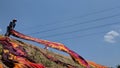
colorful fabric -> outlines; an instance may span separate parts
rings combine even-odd
[[[49,47],[62,51],[68,53],[72,58],[75,62],[87,68],[91,68],[90,67],[86,60],[78,54],[68,48],[64,45],[60,43],[53,42],[49,41],[36,38],[31,37],[18,32],[14,30],[12,30],[10,31],[11,35],[12,35],[19,38],[32,41],[36,42],[40,44],[42,44]]]
[[[11,41],[10,40],[8,37],[0,37],[0,44],[4,45],[3,46],[2,61],[4,64],[11,68],[46,68],[41,64],[37,64],[32,61],[27,59],[28,57],[26,56],[28,56],[25,50],[22,46],[15,43]],[[0,65],[0,68],[2,68],[2,65]]]

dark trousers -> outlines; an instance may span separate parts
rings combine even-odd
[[[10,32],[11,28],[8,26],[7,25],[7,30],[5,34],[5,36],[9,36],[8,37],[10,36]]]

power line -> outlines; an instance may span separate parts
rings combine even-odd
[[[60,29],[68,28],[71,27],[78,26],[79,25],[88,23],[98,21],[107,19],[112,18],[118,16],[120,16],[120,13],[113,15],[100,18],[95,19],[93,20],[82,22],[77,23],[73,24],[60,27],[58,27],[46,30],[36,32],[30,33],[27,35],[36,34],[43,33],[53,31]]]
[[[60,39],[58,40],[54,40],[57,41],[62,41],[71,39],[80,38],[91,36],[92,36],[105,33],[106,32],[108,31],[100,31],[102,32],[98,32],[90,33],[78,36],[67,38]]]
[[[86,14],[80,15],[82,16],[72,17],[70,18],[62,21],[58,21],[61,22],[63,22],[76,19],[81,18],[87,17],[88,16],[97,14],[109,11],[120,8],[120,6],[118,6],[116,7],[104,9],[100,11],[93,12]],[[50,24],[52,23],[48,24],[42,25],[38,25],[30,28],[35,28],[40,26],[44,27],[45,26],[49,26],[55,24],[59,23],[57,22],[57,23],[55,21],[54,23]],[[29,28],[28,27],[28,29],[29,29]]]
[[[104,27],[117,24],[120,24],[120,22],[114,22],[116,23],[111,23],[102,25],[91,27],[80,29],[72,31],[60,33],[51,35],[41,37],[41,38],[45,38],[57,36],[68,34],[69,34],[81,31],[85,31],[93,29],[98,28]]]

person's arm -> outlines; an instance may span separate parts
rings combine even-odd
[[[14,29],[16,25],[17,20],[15,19],[13,19],[12,23],[13,21],[12,26],[13,30]]]

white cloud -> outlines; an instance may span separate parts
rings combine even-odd
[[[120,34],[117,32],[113,30],[109,32],[104,36],[104,40],[107,42],[112,43],[118,42],[116,40],[116,38],[120,36]]]

